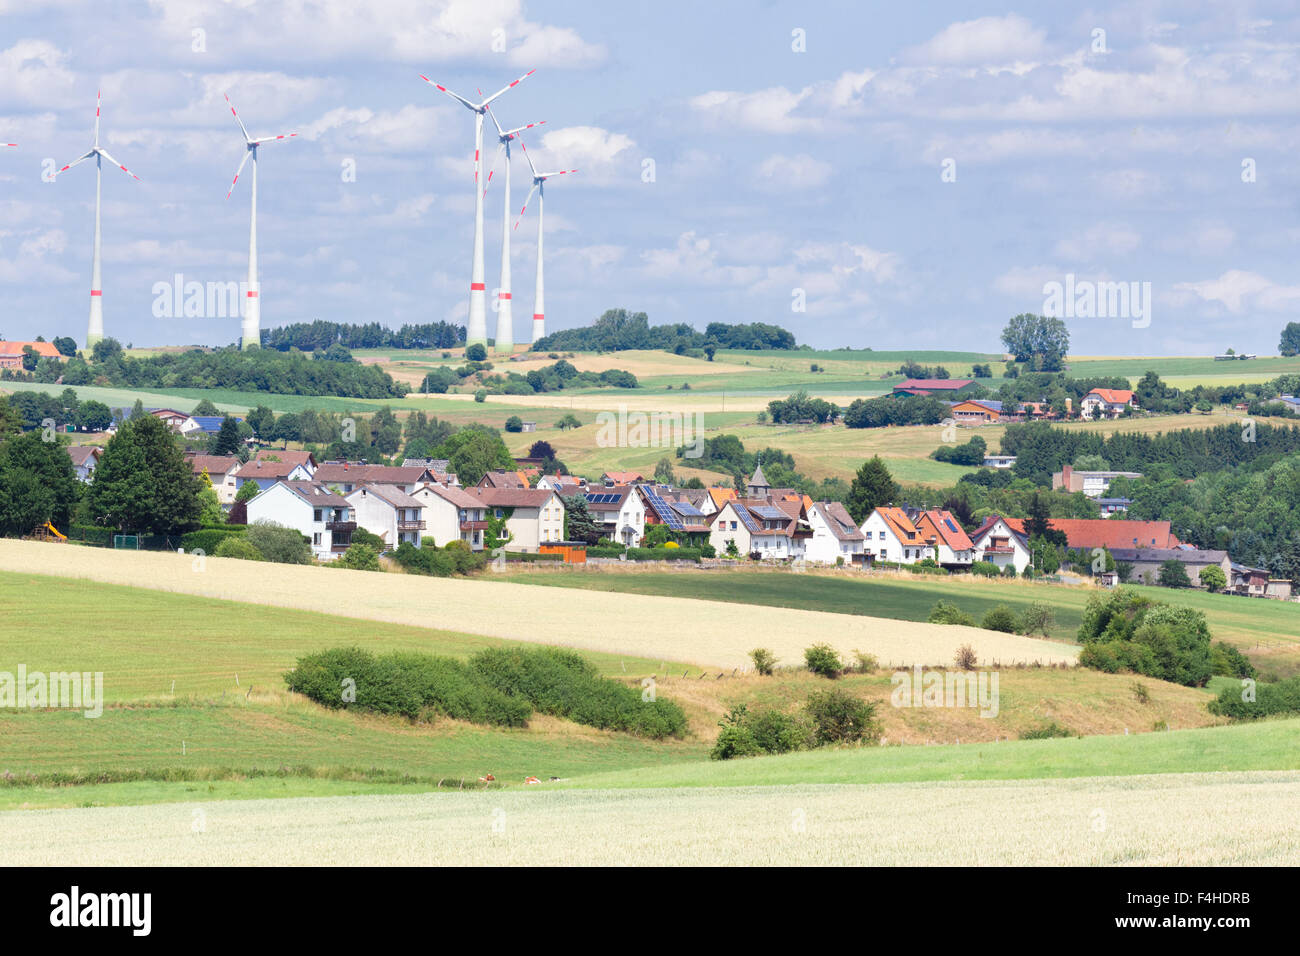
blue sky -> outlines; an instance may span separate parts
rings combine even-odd
[[[155,283],[242,281],[247,269],[247,182],[225,199],[243,144],[221,98],[228,91],[254,136],[296,131],[300,138],[261,150],[259,229],[263,325],[300,321],[465,321],[472,234],[472,114],[417,79],[421,72],[458,91],[494,90],[531,68],[538,72],[495,104],[503,124],[548,120],[541,135],[524,138],[540,167],[580,169],[547,189],[547,318],[551,330],[586,324],[611,306],[645,311],[656,322],[765,321],[784,325],[815,347],[993,349],[1009,315],[1043,309],[1047,281],[1151,283],[1150,325],[1112,317],[1068,320],[1076,354],[1205,354],[1229,347],[1273,355],[1282,325],[1300,317],[1300,126],[1300,15],[1290,3],[925,4],[670,2],[643,5],[463,0],[354,3],[181,0],[95,4],[71,0],[0,0],[0,139],[21,147],[0,150],[0,332],[11,338],[86,334],[94,180],[89,164],[43,183],[45,163],[65,164],[89,147],[96,89],[104,89],[103,145],[143,181],[104,170],[105,332],[135,344],[225,344],[238,338],[238,319],[154,317]],[[515,234],[512,259],[517,340],[529,335],[536,236],[531,210]],[[496,186],[487,196],[485,257],[489,290],[498,283],[502,207]],[[513,205],[522,202],[528,167],[515,154]]]

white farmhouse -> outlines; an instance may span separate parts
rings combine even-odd
[[[393,485],[364,484],[345,497],[353,509],[357,524],[381,538],[388,547],[395,548],[405,542],[420,548],[425,524],[422,502]]]
[[[459,540],[469,545],[472,551],[484,550],[484,534],[487,529],[486,504],[479,498],[469,494],[461,487],[428,482],[423,484],[412,493],[412,497],[422,503],[426,522],[425,539],[432,539],[437,546],[444,546],[452,541]]]
[[[846,565],[862,564],[864,560],[864,550],[865,536],[842,503],[836,502],[816,502],[808,510],[808,519],[813,535],[804,543],[804,553],[806,560],[817,563],[833,565],[840,561]]]
[[[278,481],[249,501],[247,511],[249,524],[264,521],[299,530],[310,542],[313,555],[319,560],[332,560],[349,548],[356,523],[351,514],[351,507],[346,499],[315,483],[307,481]]]

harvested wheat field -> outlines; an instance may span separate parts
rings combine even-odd
[[[173,553],[120,551],[41,542],[0,540],[0,570],[69,577],[171,592],[319,611],[351,617],[454,630],[490,636],[728,668],[748,667],[748,650],[765,645],[786,661],[801,660],[804,647],[826,641],[846,655],[855,649],[875,654],[882,664],[950,664],[959,645],[972,644],[981,664],[1030,662],[1073,663],[1078,649],[1066,644],[977,629],[842,614],[665,597],[549,588],[481,579],[468,580],[261,563],[210,557],[198,565],[192,557]]]
[[[758,787],[726,789],[511,791],[256,800],[0,813],[0,833],[11,865],[513,865],[747,865],[1293,865],[1300,863],[1299,772],[1243,772],[1076,779],[1061,781]]]

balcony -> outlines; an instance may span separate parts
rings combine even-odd
[[[400,532],[419,531],[423,531],[427,523],[423,520],[397,520],[397,527]]]
[[[460,521],[460,529],[463,531],[486,531],[488,528],[488,522],[484,520],[482,521]]]
[[[326,529],[333,533],[353,533],[358,527],[356,521],[326,521],[325,524]]]

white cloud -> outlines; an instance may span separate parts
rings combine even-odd
[[[8,106],[67,107],[76,101],[76,75],[67,65],[67,54],[48,41],[39,39],[22,39],[0,53],[0,105]]]
[[[689,101],[692,109],[703,114],[716,124],[725,128],[740,128],[772,133],[787,133],[816,128],[820,121],[794,116],[794,112],[811,94],[810,88],[797,93],[782,87],[775,87],[751,93],[728,91],[711,91],[694,97]]]
[[[759,185],[765,188],[781,191],[819,188],[827,182],[832,172],[832,166],[803,153],[792,156],[777,154],[771,155],[761,162],[756,173],[756,179]]]
[[[951,24],[924,44],[909,51],[907,59],[921,63],[943,65],[995,65],[1026,62],[1042,55],[1045,47],[1045,32],[1022,17],[1012,14],[1002,17],[987,17]]]
[[[1057,241],[1053,253],[1064,260],[1076,263],[1080,262],[1091,263],[1106,257],[1127,256],[1138,248],[1141,242],[1141,235],[1129,227],[1121,224],[1101,223]]]
[[[1269,311],[1293,310],[1300,302],[1300,286],[1287,286],[1276,283],[1260,274],[1241,270],[1229,270],[1217,278],[1194,282],[1179,283],[1174,288],[1179,291],[1187,291],[1207,302],[1218,303],[1234,314],[1240,314],[1249,309],[1259,309]]]

